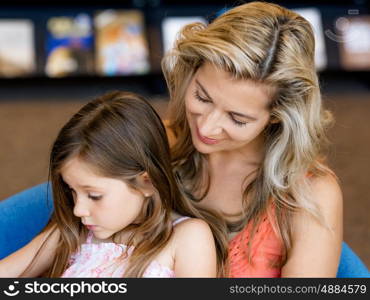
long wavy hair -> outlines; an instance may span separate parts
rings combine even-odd
[[[50,179],[52,186],[55,211],[48,227],[60,232],[59,245],[51,267],[47,274],[51,277],[60,277],[68,266],[70,256],[77,251],[82,243],[86,240],[87,230],[79,218],[73,214],[74,203],[72,195],[61,176],[61,169],[71,159],[76,157],[89,165],[101,176],[119,179],[125,182],[129,187],[140,191],[142,185],[137,179],[140,174],[147,171],[155,194],[145,200],[139,220],[140,224],[132,224],[112,236],[113,241],[117,241],[120,233],[131,232],[127,244],[127,249],[134,245],[133,251],[129,257],[128,266],[125,272],[124,277],[141,277],[151,261],[155,258],[168,242],[173,230],[171,212],[175,211],[183,215],[205,219],[213,215],[209,211],[196,209],[189,200],[183,197],[178,187],[177,180],[172,171],[170,151],[165,129],[161,119],[147,101],[141,97],[132,93],[112,92],[90,102],[80,109],[60,131],[52,147],[50,158]],[[212,223],[210,225],[216,240],[221,239],[221,244],[225,243],[223,230],[224,225],[218,226]],[[223,276],[224,260],[220,255],[218,261],[219,276]],[[116,263],[123,259],[127,257],[127,253],[123,253]]]
[[[315,68],[314,57],[315,44],[313,31],[308,21],[298,14],[275,4],[260,2],[252,2],[231,9],[207,25],[200,23],[191,24],[183,28],[179,35],[174,49],[166,55],[162,61],[162,67],[170,92],[169,125],[176,138],[172,148],[172,155],[175,171],[181,179],[183,191],[195,202],[200,202],[208,192],[210,184],[210,175],[207,171],[207,159],[194,148],[186,115],[184,95],[194,74],[203,63],[208,62],[238,79],[243,79],[267,85],[273,93],[270,110],[271,116],[278,121],[268,124],[264,131],[265,144],[263,161],[255,174],[255,178],[243,192],[243,209],[238,222],[228,223],[229,231],[239,231],[251,221],[255,231],[264,213],[269,212],[268,208],[271,203],[277,220],[273,225],[283,244],[283,254],[282,265],[286,260],[286,253],[291,247],[291,221],[293,212],[303,209],[316,218],[325,227],[325,221],[317,206],[310,197],[309,177],[332,173],[324,163],[324,155],[328,143],[325,133],[332,119],[330,113],[323,109],[318,79]],[[252,195],[251,200],[247,201],[247,195]],[[199,197],[195,193],[204,190]]]

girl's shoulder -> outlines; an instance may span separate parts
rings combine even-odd
[[[174,221],[173,233],[172,240],[172,244],[176,253],[178,253],[194,247],[201,248],[206,247],[213,246],[214,242],[213,235],[211,229],[206,221],[196,218],[192,218],[188,217],[184,218],[182,217],[180,222],[180,219]]]
[[[175,251],[181,248],[186,248],[192,245],[199,243],[204,243],[207,241],[213,240],[213,235],[210,227],[207,222],[201,219],[185,216],[181,216],[175,213],[174,213],[172,217],[173,231],[171,238],[171,243]]]
[[[176,272],[176,277],[215,277],[217,260],[215,243],[212,232],[208,224],[203,220],[195,218],[186,218],[174,225],[174,228],[171,242],[173,251],[174,263],[175,261],[174,268]]]
[[[164,265],[173,266],[175,261],[179,261],[180,256],[182,258],[195,255],[200,252],[203,253],[213,249],[214,242],[212,233],[208,224],[204,221],[200,219],[184,216],[174,215],[172,219],[173,228],[173,232],[168,243],[156,259],[158,261]]]
[[[197,235],[206,235],[212,233],[209,226],[206,221],[200,219],[187,216],[183,216],[178,214],[174,212],[172,215],[173,233],[173,238],[180,239],[187,239],[188,236],[192,236],[193,234]]]
[[[182,222],[175,224],[173,232],[173,244],[175,253],[177,254],[190,251],[193,252],[200,252],[207,251],[207,249],[214,249],[214,240],[212,232],[209,225],[203,220],[196,218],[188,218]]]
[[[180,218],[173,221],[174,235],[178,236],[178,238],[185,239],[194,235],[195,235],[194,238],[197,238],[197,236],[202,235],[212,234],[211,230],[208,224],[203,220],[197,218],[185,217],[180,217]]]

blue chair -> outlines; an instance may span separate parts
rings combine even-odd
[[[0,202],[0,260],[20,248],[26,244],[45,227],[53,211],[53,205],[51,187],[46,183],[44,183],[19,193]],[[343,243],[342,248],[340,263],[338,270],[337,277],[342,278],[356,278],[363,277],[370,278],[370,272],[362,261],[351,249],[346,243]]]
[[[45,227],[52,213],[53,209],[52,193],[50,187],[47,183],[43,183],[12,196],[4,200],[0,201],[0,260],[25,245]]]
[[[337,278],[370,278],[370,273],[368,269],[365,265],[361,260],[346,243],[342,242],[342,249],[339,268],[338,267]]]

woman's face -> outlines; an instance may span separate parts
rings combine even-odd
[[[247,80],[235,79],[228,73],[218,69],[209,63],[204,63],[197,71],[193,77],[186,92],[185,99],[186,113],[191,132],[193,144],[198,151],[202,153],[212,153],[221,151],[226,152],[237,150],[242,150],[251,146],[253,143],[258,144],[263,130],[270,121],[270,116],[269,105],[271,101],[267,86],[255,83]]]

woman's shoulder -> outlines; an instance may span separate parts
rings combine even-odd
[[[318,204],[324,211],[332,209],[334,205],[335,206],[342,205],[342,193],[338,179],[334,172],[330,170],[330,172],[327,172],[322,175],[310,176],[309,179],[309,183],[312,200]]]
[[[322,230],[330,229],[332,231],[340,232],[342,227],[343,207],[343,201],[342,192],[337,178],[333,172],[328,172],[324,174],[312,176],[309,179],[309,199],[312,203],[312,204],[318,208],[318,215],[320,222],[316,223],[317,219],[313,218],[313,216],[308,214],[304,211],[297,211],[293,217],[293,233],[295,232],[298,239],[303,231],[307,235],[311,232],[313,236],[319,236],[322,232]],[[319,226],[320,223],[326,226]]]
[[[282,276],[295,277],[328,277],[335,276],[338,267],[343,231],[343,203],[342,194],[338,180],[333,172],[329,172],[322,175],[311,176],[309,184],[310,188],[309,196],[312,203],[316,205],[318,209],[318,214],[316,214],[316,218],[302,210],[298,211],[293,215],[292,226],[292,248],[289,252],[288,258],[282,270]],[[312,261],[318,262],[312,265]]]

